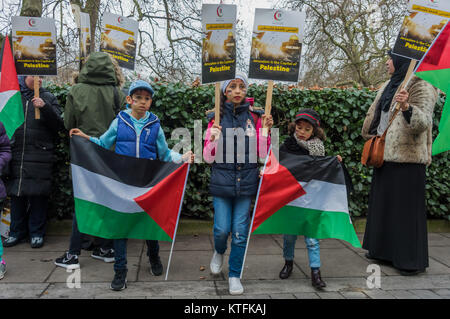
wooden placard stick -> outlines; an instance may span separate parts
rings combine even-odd
[[[404,79],[398,89],[397,92],[399,92],[408,85],[412,77],[414,69],[415,69],[417,61],[413,59],[411,59],[410,64],[408,68],[407,72]],[[398,109],[400,108],[400,103],[396,103],[396,104],[395,108]]]
[[[220,96],[221,92],[220,87],[220,82],[216,82],[215,85],[215,115],[214,124],[219,125],[220,125]],[[211,136],[211,141],[214,141],[215,137],[216,136]]]
[[[265,114],[267,116],[271,114],[272,101],[273,85],[273,80],[269,80],[268,83],[267,93],[266,95]],[[268,135],[268,128],[265,127],[265,123],[263,121],[263,126],[262,135],[265,137],[269,136]]]
[[[34,96],[35,98],[39,98],[39,76],[34,76]],[[35,119],[40,119],[40,109],[35,107]]]

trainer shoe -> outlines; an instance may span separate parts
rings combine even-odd
[[[223,254],[220,254],[215,251],[214,252],[214,253],[210,263],[210,268],[211,272],[213,275],[217,275],[221,273],[223,262]]]
[[[101,248],[95,248],[90,256],[96,259],[102,260],[107,263],[111,263],[115,261],[114,256],[114,250],[112,249],[104,250]]]
[[[60,257],[55,259],[55,265],[68,269],[76,269],[80,268],[80,266],[77,255],[72,255],[68,253],[70,252],[66,252]]]
[[[240,278],[236,277],[230,277],[229,280],[229,293],[232,295],[239,295],[243,294],[244,290],[242,285],[240,281]]]
[[[31,248],[41,248],[43,246],[44,242],[44,241],[43,237],[32,237],[31,240]]]
[[[12,247],[18,244],[26,241],[26,239],[24,238],[20,239],[16,237],[12,236],[10,236],[3,242],[3,246],[6,247]]]
[[[6,272],[6,263],[3,259],[0,263],[0,280],[3,279]]]
[[[158,255],[157,257],[151,258],[149,258],[150,264],[150,271],[154,276],[158,276],[162,275],[163,271],[163,266],[160,260],[160,258]]]
[[[125,270],[121,270],[115,271],[115,275],[113,280],[111,283],[110,288],[115,291],[119,291],[124,289],[127,288],[127,284],[126,286],[127,280],[126,278],[127,272],[126,268]]]

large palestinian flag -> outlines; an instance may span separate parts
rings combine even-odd
[[[76,216],[80,232],[108,239],[130,238],[152,240],[173,241],[182,201],[189,168],[188,163],[178,164],[155,160],[141,159],[117,154],[78,136],[72,136],[70,145],[72,174]]]
[[[432,156],[445,151],[450,150],[450,99],[447,97],[450,92],[450,25],[447,21],[446,25],[435,40],[418,66],[416,70],[416,75],[441,90],[447,95],[439,125],[439,133],[432,146]]]
[[[20,91],[15,65],[8,36],[6,36],[3,44],[1,58],[1,69],[0,92],[0,121],[4,124],[8,137],[11,138],[17,128],[21,126],[24,121],[24,115]]]
[[[320,157],[305,155],[297,155],[279,150],[278,158],[272,150],[263,175],[258,198],[252,228],[253,234],[283,234],[304,235],[308,237],[321,239],[328,238],[335,238],[344,240],[356,247],[362,247],[356,234],[350,218],[347,200],[347,191],[343,168],[335,156]]]

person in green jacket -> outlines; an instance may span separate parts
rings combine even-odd
[[[76,84],[72,86],[67,96],[66,104],[64,112],[64,122],[65,128],[69,131],[74,128],[78,128],[91,136],[99,136],[108,129],[110,124],[119,112],[125,105],[126,101],[126,97],[121,88],[124,82],[124,77],[118,64],[109,54],[101,52],[94,52],[88,57],[76,80]],[[82,236],[78,229],[75,213],[73,219],[69,250],[60,257],[55,260],[55,265],[69,269],[75,269],[80,267],[78,257],[81,253],[82,241]],[[114,258],[113,241],[104,239],[98,238],[91,257],[108,262],[114,262]]]

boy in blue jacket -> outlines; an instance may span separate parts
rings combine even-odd
[[[70,136],[79,135],[105,148],[110,149],[115,143],[115,152],[119,154],[141,158],[156,159],[163,161],[172,161],[176,162],[185,161],[192,163],[194,159],[194,154],[190,151],[183,155],[175,152],[169,149],[162,129],[158,117],[152,113],[148,111],[152,102],[154,91],[152,87],[145,81],[139,80],[132,83],[126,98],[128,105],[127,110],[121,111],[113,121],[107,131],[99,138],[91,137],[82,132],[80,129],[71,129]],[[127,260],[126,255],[127,239],[114,239],[115,261],[114,268],[115,272],[115,276],[111,284],[111,289],[118,291],[126,288]],[[162,275],[163,269],[159,255],[159,245],[157,240],[147,240],[147,254],[149,258],[151,266],[151,271],[153,275]]]

